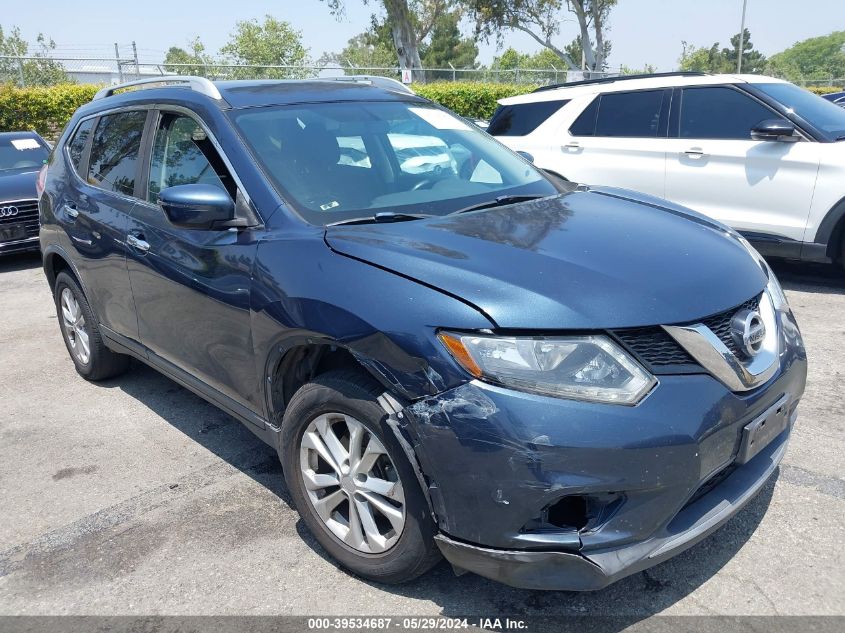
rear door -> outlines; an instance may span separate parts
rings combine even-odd
[[[148,114],[148,110],[126,110],[82,120],[67,148],[67,157],[78,173],[69,177],[73,183],[63,189],[62,198],[56,209],[56,217],[67,233],[86,290],[102,325],[122,336],[137,340],[137,319],[126,264],[126,233],[129,216],[136,202],[140,151]]]
[[[763,120],[782,118],[769,107],[734,85],[689,87],[676,90],[667,156],[666,198],[712,217],[746,233],[784,237],[793,240],[802,240],[811,204],[820,158],[818,143],[805,140],[794,142],[755,141],[751,137],[751,129]]]
[[[140,341],[160,359],[198,380],[252,411],[260,410],[260,381],[256,375],[251,333],[250,293],[252,267],[257,246],[252,232],[233,229],[212,230],[183,228],[172,225],[157,203],[159,191],[168,186],[202,183],[221,187],[237,200],[238,186],[205,128],[198,119],[184,112],[162,111],[156,115],[148,157],[145,162],[147,174],[143,200],[134,208],[128,229],[129,252],[128,267],[137,311]]]
[[[653,89],[635,91],[606,93],[595,97],[568,129],[558,138],[561,162],[565,169],[560,174],[578,183],[622,187],[662,197],[665,191],[666,134],[671,90]]]

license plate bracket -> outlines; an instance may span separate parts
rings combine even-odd
[[[0,242],[7,242],[25,239],[27,236],[26,231],[26,227],[24,223],[14,223],[0,226]]]
[[[789,422],[790,396],[786,394],[759,416],[743,427],[739,451],[736,460],[737,464],[743,464],[748,462],[767,446],[770,442],[787,428]]]

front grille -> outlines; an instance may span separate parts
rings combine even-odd
[[[702,323],[712,331],[737,358],[744,359],[748,358],[747,354],[737,346],[731,334],[731,321],[734,315],[740,310],[745,309],[756,311],[759,309],[760,297],[759,296],[745,302],[741,305],[703,320]]]
[[[695,371],[699,366],[696,361],[660,326],[614,331],[615,336],[634,354],[655,373],[670,373]],[[738,358],[745,360],[747,356],[738,348],[731,335],[731,321],[736,312],[742,309],[758,310],[760,299],[759,295],[734,308],[701,320],[726,346]]]
[[[647,364],[653,367],[666,367],[678,365],[690,365],[695,363],[694,359],[670,336],[661,327],[648,327],[614,332],[626,347]]]
[[[0,218],[0,226],[21,223],[25,225],[27,237],[34,237],[38,235],[39,231],[39,223],[38,204],[37,200],[25,200],[27,201],[8,202],[10,203],[0,202],[0,206],[14,206],[18,208],[18,214],[14,216]]]

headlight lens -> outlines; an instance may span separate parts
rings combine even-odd
[[[772,300],[774,308],[779,311],[785,311],[789,309],[788,302],[784,292],[775,274],[768,265],[766,265],[769,278],[767,286],[767,290]]]
[[[538,337],[508,337],[442,332],[437,336],[456,360],[469,372],[478,378],[519,390],[559,397],[605,403],[636,404],[650,391],[656,382],[655,378],[606,336],[596,335],[554,338]]]

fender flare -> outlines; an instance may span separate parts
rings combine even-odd
[[[79,272],[78,268],[73,260],[64,248],[56,244],[51,244],[46,247],[42,253],[42,265],[52,292],[53,285],[56,275],[51,264],[53,256],[58,256],[67,264],[86,296],[90,298],[90,294],[88,291],[85,281]]]
[[[827,244],[826,251],[827,255],[834,259],[839,259],[842,253],[830,251],[840,245],[843,231],[845,228],[845,197],[843,197],[829,210],[822,220],[817,230],[813,242],[820,244]]]

